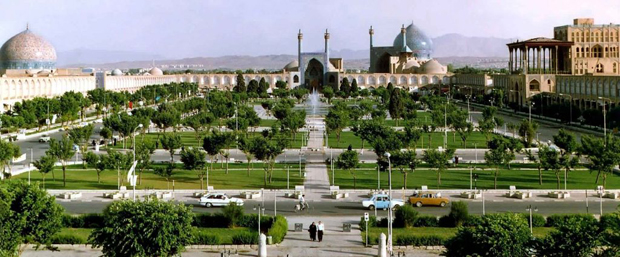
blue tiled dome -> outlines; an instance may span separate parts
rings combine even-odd
[[[412,23],[406,27],[406,44],[411,50],[414,56],[423,59],[430,59],[432,56],[433,48],[433,44],[431,38],[429,37],[421,30]],[[402,39],[402,35],[400,32],[396,37],[393,45],[395,49],[399,50],[403,49]]]

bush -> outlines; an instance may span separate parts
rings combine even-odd
[[[287,233],[288,228],[288,224],[286,219],[282,216],[279,215],[275,217],[271,227],[269,228],[268,233],[269,236],[272,236],[273,242],[274,243],[279,243],[283,240]]]
[[[84,214],[75,216],[67,214],[63,214],[62,219],[62,223],[63,227],[72,228],[100,228],[103,223],[103,218],[101,214],[93,213],[88,214]]]
[[[456,202],[452,202],[451,207],[450,213],[448,215],[451,220],[453,224],[453,226],[460,226],[467,220],[469,216],[467,203],[466,203],[462,201],[458,201]]]
[[[409,227],[413,227],[419,215],[420,214],[416,211],[415,211],[411,205],[403,205],[398,208],[395,213],[394,223],[393,226],[396,227],[406,228]]]
[[[538,214],[532,214],[532,226],[535,227],[544,227],[546,223],[546,220],[542,215]],[[529,227],[529,217],[530,219],[529,213],[523,213],[522,212],[521,217],[525,219]]]
[[[237,226],[240,222],[242,218],[244,215],[244,210],[242,206],[239,206],[235,203],[232,202],[228,204],[230,205],[225,206],[222,210],[222,215],[226,218],[227,222],[227,226],[231,228]]]
[[[434,246],[443,245],[447,239],[439,236],[433,235],[420,236],[416,235],[400,235],[395,237],[395,245],[404,246]]]
[[[544,226],[551,227],[559,227],[566,223],[568,219],[573,217],[583,219],[592,220],[596,220],[592,214],[553,214],[555,215],[551,215],[547,218],[546,225]]]
[[[438,227],[439,225],[439,223],[437,217],[428,215],[421,215],[420,217],[419,215],[414,225],[416,227]]]
[[[56,234],[58,235],[54,235],[50,240],[50,244],[69,244],[73,245],[78,244],[86,244],[86,239],[72,234]]]
[[[82,220],[83,218],[84,228],[102,228],[105,222],[103,215],[98,213],[91,213],[89,214],[85,214],[81,215]]]
[[[600,218],[600,224],[602,228],[607,229],[616,229],[620,228],[620,212],[614,212],[616,213],[611,213],[603,214]]]
[[[82,217],[83,216],[75,216],[68,214],[63,214],[62,219],[62,226],[68,228],[83,228],[84,226],[84,221]]]
[[[477,215],[469,215],[468,219],[463,223],[463,226],[467,226],[469,227],[473,226],[477,226],[481,224],[482,222],[482,217]]]
[[[208,233],[207,231],[198,231],[194,233],[193,234],[193,244],[200,245],[217,245],[221,244],[221,237],[217,234]]]
[[[239,245],[259,244],[258,243],[258,235],[257,233],[247,232],[242,232],[238,234],[237,234],[232,237],[232,244]]]
[[[369,216],[368,226],[371,227],[375,227],[377,226],[377,222],[376,218],[378,218],[375,216]],[[360,219],[359,226],[361,231],[365,231],[366,229],[366,222],[364,218],[365,217],[361,217]]]
[[[213,228],[223,228],[227,227],[228,223],[226,218],[220,213],[211,214],[209,213],[202,213],[200,214],[195,214],[192,224],[192,226],[198,227]]]

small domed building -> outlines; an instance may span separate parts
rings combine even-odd
[[[27,27],[24,31],[17,34],[5,42],[0,49],[0,71],[13,70],[55,70],[57,58],[55,48],[46,40],[42,37],[34,33]]]

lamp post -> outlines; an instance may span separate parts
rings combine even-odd
[[[611,104],[611,100],[608,98],[602,97],[598,97],[599,100],[603,101],[602,105],[603,107],[604,124],[604,134],[605,140],[604,138],[605,146],[606,146],[607,139],[606,132],[607,131],[606,126],[606,109],[605,107],[608,100]]]
[[[526,210],[529,211],[529,221],[530,231],[533,236],[533,211],[537,212],[538,210],[538,208],[531,205],[529,205]]]
[[[478,174],[473,174],[472,176],[474,180],[474,190],[477,190],[477,180],[479,176]]]
[[[569,120],[569,124],[572,124],[572,107],[573,103],[572,99],[572,95],[566,94],[564,94],[560,93],[559,96],[564,97],[568,97],[570,102],[569,106],[570,112],[569,110],[570,114],[569,112],[570,117]]]
[[[258,211],[258,234],[260,238],[261,232],[261,221],[262,211],[266,210],[262,204],[257,204],[259,205],[254,205],[256,206],[252,209]]]
[[[387,246],[387,250],[390,255],[392,252],[392,219],[393,215],[392,206],[392,189],[391,168],[391,163],[390,156],[391,156],[389,152],[386,152],[385,155],[387,157],[388,161],[388,195],[389,199],[388,212],[388,231]]]
[[[132,140],[133,148],[132,146],[133,158],[134,163],[136,160],[135,143],[135,136],[136,130],[143,127],[143,124],[138,124],[138,125],[133,131],[132,136]]]

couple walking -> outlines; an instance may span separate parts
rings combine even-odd
[[[323,238],[324,228],[324,224],[320,221],[319,221],[317,226],[313,221],[309,228],[310,237],[312,241],[316,241],[317,237],[317,232],[318,234],[318,241],[321,242]]]

